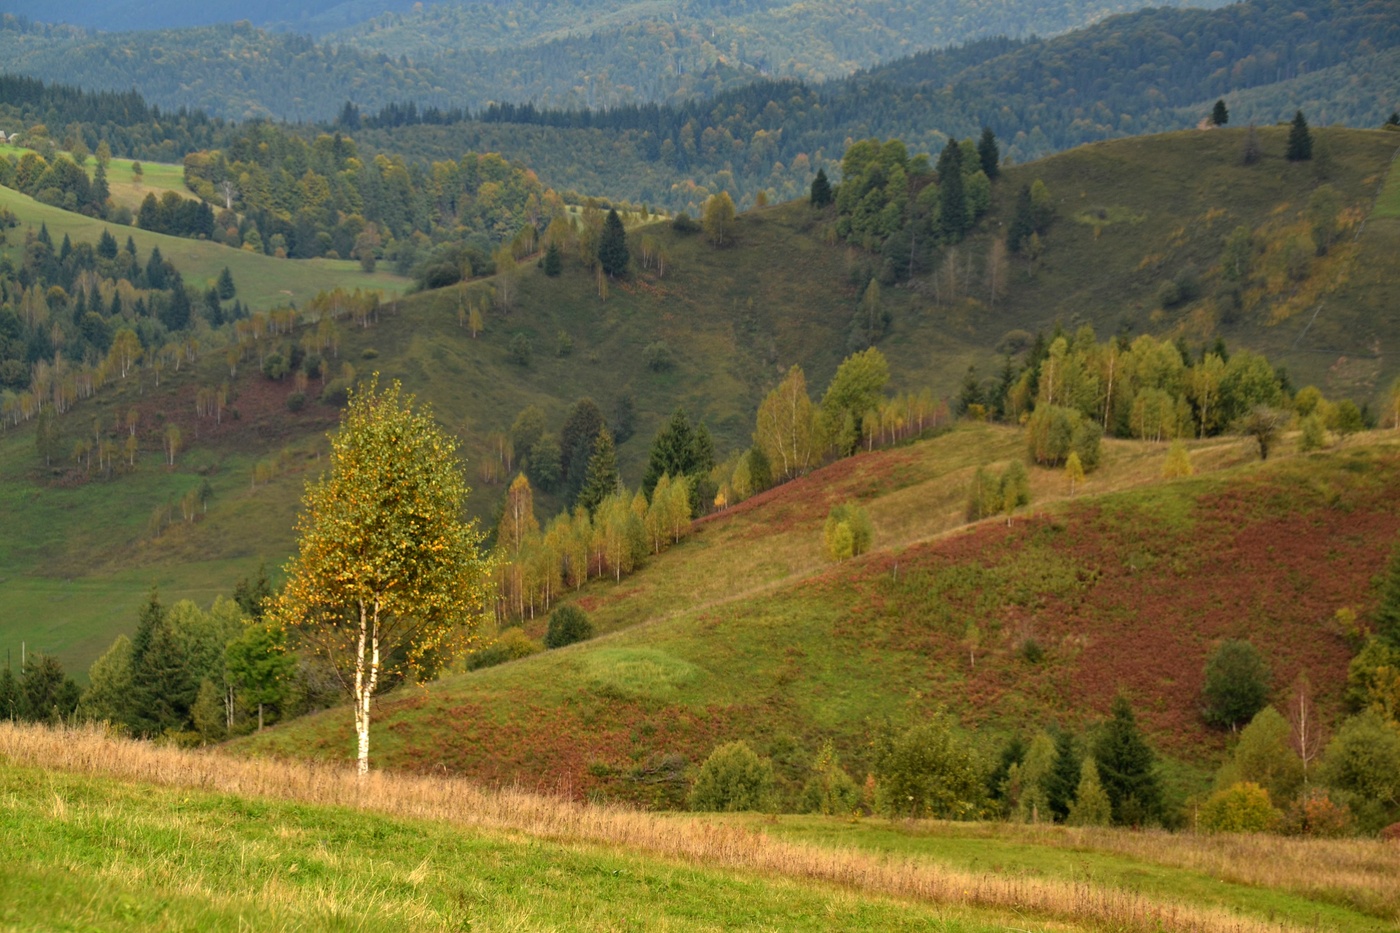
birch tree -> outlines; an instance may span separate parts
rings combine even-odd
[[[274,608],[276,619],[297,632],[306,646],[329,660],[353,701],[359,775],[368,774],[369,732],[372,702],[386,677],[429,678],[472,633],[483,612],[492,568],[480,551],[481,533],[461,516],[468,491],[455,442],[435,424],[428,409],[414,410],[414,397],[404,395],[397,381],[381,393],[376,375],[365,389],[353,392],[331,445],[329,472],[308,485],[298,522],[299,552],[286,566],[287,583]]]

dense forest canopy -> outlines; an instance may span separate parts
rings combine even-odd
[[[129,3],[98,19],[51,5],[30,15],[46,21],[61,19],[119,31],[107,33],[35,23],[12,16],[0,21],[0,49],[12,70],[96,88],[138,88],[164,107],[196,107],[227,118],[259,116],[303,120],[328,120],[348,95],[366,107],[409,98],[427,105],[479,108],[493,101],[536,102],[555,107],[592,107],[656,101],[684,101],[773,76],[810,80],[832,79],[901,55],[997,35],[1053,35],[1143,5],[1137,0],[990,3],[985,0],[887,0],[851,5],[822,0],[814,3],[632,2],[628,0],[579,0],[546,4],[515,2],[376,5],[297,3],[283,13],[254,3],[247,11],[219,18],[208,8],[194,15]],[[315,42],[298,33],[323,31],[348,21],[354,23]],[[264,21],[294,29],[296,33],[254,28]]]
[[[967,138],[990,126],[1009,161],[1024,162],[1080,143],[1194,125],[1218,97],[1228,97],[1238,120],[1276,121],[1290,116],[1301,94],[1314,121],[1376,126],[1394,109],[1400,81],[1393,66],[1400,28],[1386,5],[1368,0],[1251,0],[1216,10],[1160,8],[1113,18],[1054,40],[993,38],[917,55],[829,83],[747,78],[725,91],[725,79],[704,90],[718,93],[676,104],[630,103],[588,109],[587,95],[560,105],[503,102],[474,106],[460,83],[408,58],[321,46],[298,36],[263,33],[245,24],[163,35],[180,39],[169,49],[163,37],[143,36],[159,54],[97,58],[123,62],[119,87],[140,86],[149,99],[168,102],[170,87],[195,88],[213,112],[242,117],[272,112],[273,101],[284,115],[323,114],[369,158],[382,155],[425,167],[472,152],[495,152],[528,163],[548,188],[697,212],[709,194],[727,190],[742,208],[763,192],[770,201],[802,196],[819,167],[834,175],[849,139],[900,137],[912,152],[936,153],[950,137]],[[14,78],[0,97],[0,119],[80,131],[90,149],[106,138],[116,154],[175,162],[191,151],[223,149],[239,131],[197,110],[160,111],[125,94],[109,95],[27,85]],[[21,48],[63,49],[63,74],[100,88],[116,79],[84,71],[85,54],[73,42],[115,42],[115,38],[8,21],[0,29],[0,48],[13,45],[12,68],[32,67]],[[311,140],[326,129],[320,124],[295,130]]]

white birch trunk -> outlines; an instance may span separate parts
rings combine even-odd
[[[369,741],[370,705],[376,688],[380,664],[380,651],[378,621],[380,607],[377,599],[370,607],[361,599],[360,604],[360,622],[357,648],[354,685],[355,721],[357,736],[357,774],[362,779],[367,776],[369,769]]]

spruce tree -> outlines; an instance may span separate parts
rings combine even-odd
[[[546,249],[545,255],[543,261],[543,270],[548,277],[556,277],[562,273],[562,255],[557,243],[551,242]]]
[[[1018,192],[1012,219],[1007,234],[1007,248],[1014,253],[1019,253],[1024,245],[1035,232],[1035,224],[1029,185],[1023,185]]]
[[[810,205],[815,208],[821,208],[831,204],[834,198],[832,189],[824,169],[819,169],[810,187]]]
[[[1227,107],[1223,99],[1218,99],[1214,105],[1211,117],[1212,123],[1216,126],[1223,126],[1227,124],[1229,119]]]
[[[157,590],[153,588],[139,616],[137,629],[132,642],[132,732],[142,736],[157,736],[167,731],[180,731],[188,719],[190,707],[196,699],[197,686],[188,671],[183,647],[172,627],[160,602]]]
[[[8,665],[0,674],[0,721],[14,721],[19,718],[21,705],[19,685]]]
[[[626,274],[629,257],[624,226],[616,210],[611,208],[604,223],[598,246],[598,259],[604,273],[611,277],[619,277]]]
[[[1073,737],[1069,732],[1061,731],[1056,734],[1056,755],[1051,772],[1047,775],[1044,784],[1048,804],[1055,821],[1064,822],[1069,815],[1081,777],[1082,765],[1080,757],[1075,750]]]
[[[80,693],[73,681],[66,676],[60,663],[52,656],[35,654],[31,658],[19,682],[21,716],[29,721],[53,724],[62,723],[70,717],[77,705]]]
[[[1312,137],[1307,123],[1302,111],[1298,110],[1295,114],[1289,133],[1286,156],[1289,161],[1295,162],[1308,160],[1312,158]]]
[[[100,258],[107,259],[114,259],[118,251],[118,245],[116,240],[108,230],[104,228],[99,238],[97,249],[97,253]]]
[[[960,144],[954,138],[949,140],[938,162],[939,192],[939,223],[944,240],[951,243],[959,242],[971,225],[967,209],[962,173],[962,152]]]
[[[216,286],[218,298],[224,301],[232,300],[236,294],[236,287],[230,270],[226,265],[222,270],[218,278]]]
[[[588,463],[586,478],[578,496],[577,504],[587,509],[591,516],[606,498],[616,492],[620,486],[620,478],[617,467],[615,447],[611,433],[605,427],[599,430],[594,446],[593,454]]]
[[[703,424],[693,427],[684,409],[678,408],[654,439],[642,485],[642,492],[650,499],[657,484],[664,475],[674,478],[685,476],[690,478],[690,502],[692,514],[701,514],[701,505],[714,495],[708,475],[715,465],[713,443],[707,428]]]
[[[994,180],[998,177],[1000,156],[999,149],[995,135],[989,127],[984,127],[978,145],[979,160],[983,171],[989,179]]]
[[[1113,701],[1112,717],[1103,730],[1095,749],[1095,758],[1103,787],[1109,798],[1115,825],[1141,825],[1160,816],[1161,806],[1160,790],[1154,771],[1155,758],[1139,730],[1129,702],[1121,695]]]

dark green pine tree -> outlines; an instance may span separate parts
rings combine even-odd
[[[702,504],[712,499],[714,494],[709,475],[715,464],[713,443],[707,428],[703,424],[693,428],[685,410],[678,408],[654,439],[642,485],[643,492],[649,498],[663,475],[678,477],[684,475],[691,478],[691,514],[700,514]]]
[[[42,244],[52,249],[53,243],[51,235],[47,229],[46,223],[41,222],[41,228],[37,236],[37,241]]]
[[[8,665],[0,674],[0,721],[17,721],[20,717],[21,705],[19,685]]]
[[[1388,126],[1400,126],[1400,111],[1393,111],[1389,118],[1387,119],[1386,124]]]
[[[1050,809],[1056,821],[1062,822],[1068,817],[1070,806],[1074,802],[1081,776],[1082,760],[1075,750],[1073,737],[1069,732],[1061,731],[1056,736],[1056,757],[1051,771],[1046,777],[1044,785]]]
[[[232,300],[236,294],[236,287],[230,270],[226,265],[222,270],[218,278],[216,286],[218,298],[223,301]]]
[[[110,196],[110,188],[104,165],[99,162],[95,170],[92,184],[90,190],[90,208],[93,216],[102,216],[105,212],[106,206]]]
[[[149,737],[184,729],[197,693],[197,686],[190,675],[184,650],[170,624],[159,600],[158,591],[153,587],[148,600],[141,611],[132,645],[132,677],[131,706],[133,713],[130,725],[134,734]]]
[[[118,251],[118,245],[116,240],[108,230],[104,228],[99,238],[97,249],[97,253],[100,258],[111,260],[116,258]]]
[[[1216,126],[1223,126],[1227,124],[1229,120],[1228,109],[1223,99],[1218,99],[1214,105],[1211,117],[1211,122]]]
[[[617,468],[615,447],[611,433],[604,427],[597,436],[592,456],[588,463],[586,478],[577,500],[577,504],[584,506],[590,514],[594,513],[602,502],[620,488],[620,476]]]
[[[619,277],[626,275],[629,258],[625,230],[620,217],[615,209],[610,209],[604,223],[598,246],[598,259],[604,273],[611,277]]]
[[[1312,156],[1312,137],[1306,120],[1301,110],[1297,110],[1292,122],[1288,138],[1286,156],[1289,161],[1301,161],[1310,160]]]
[[[543,261],[543,270],[546,275],[550,277],[556,277],[560,275],[562,271],[562,255],[557,243],[551,242],[546,249]]]
[[[599,432],[605,426],[605,418],[599,406],[590,398],[584,397],[577,402],[566,419],[560,433],[561,469],[563,477],[570,481],[571,496],[576,496],[586,474],[587,465],[592,456],[595,442]]]
[[[1377,635],[1396,649],[1400,649],[1400,544],[1397,544],[1392,553],[1386,577],[1382,586],[1380,602],[1374,616]]]
[[[943,239],[950,243],[960,242],[970,226],[970,219],[967,207],[962,172],[962,150],[957,140],[950,138],[937,164],[939,191],[939,226]]]
[[[153,248],[145,270],[147,288],[162,290],[167,287],[167,271],[158,246]]]
[[[1029,185],[1023,185],[1018,192],[1012,218],[1007,233],[1007,248],[1014,253],[1019,252],[1035,231],[1035,222]]]
[[[65,673],[57,659],[47,655],[34,654],[20,680],[20,697],[21,716],[30,721],[55,725],[66,721],[76,709],[80,694],[78,687]]]
[[[956,407],[958,415],[965,415],[973,405],[981,405],[983,401],[983,394],[981,384],[977,377],[975,365],[969,365],[962,382],[956,402]]]
[[[810,187],[810,205],[815,208],[822,208],[832,203],[834,196],[831,185],[823,169],[819,169]]]
[[[984,127],[978,145],[978,153],[981,167],[988,178],[993,180],[998,177],[1000,156],[999,149],[995,135],[989,127]]]
[[[1129,701],[1121,695],[1113,701],[1112,717],[1105,727],[1094,750],[1102,785],[1110,800],[1114,824],[1139,826],[1161,817],[1161,796],[1154,769],[1156,759],[1139,731]]]

